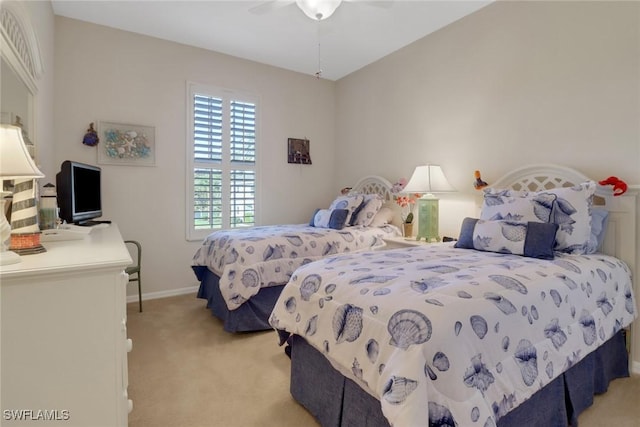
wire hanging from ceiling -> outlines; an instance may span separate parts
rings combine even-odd
[[[321,41],[320,39],[321,35],[320,28],[321,22],[321,18],[317,18],[317,34],[318,56],[318,63],[317,70],[315,74],[316,78],[320,79],[322,74],[321,61]]]
[[[296,4],[306,16],[316,21],[318,53],[318,67],[315,73],[316,78],[320,79],[322,75],[321,48],[321,21],[325,20],[330,17],[341,4],[343,0],[295,0]]]

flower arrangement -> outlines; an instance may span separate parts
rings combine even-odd
[[[413,210],[415,203],[415,199],[414,194],[410,196],[396,196],[395,200],[398,205],[402,208],[402,215],[403,223],[408,224],[412,224],[414,217]]]
[[[412,194],[407,196],[405,195],[396,195],[394,198],[396,203],[402,208],[401,215],[404,224],[412,224],[414,217],[413,211],[416,201],[420,196],[419,194]],[[397,194],[401,192],[407,184],[407,180],[404,178],[400,178],[392,187],[392,192]]]

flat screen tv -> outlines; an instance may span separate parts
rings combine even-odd
[[[92,219],[102,216],[101,189],[101,168],[95,166],[67,160],[62,163],[60,172],[56,175],[57,199],[60,219],[70,223],[81,225],[92,225]]]

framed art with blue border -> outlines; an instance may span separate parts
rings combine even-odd
[[[155,166],[156,145],[155,142],[155,128],[151,126],[118,123],[101,121],[99,122],[98,131],[100,142],[97,146],[98,156],[97,160],[99,164],[112,165],[149,166]]]

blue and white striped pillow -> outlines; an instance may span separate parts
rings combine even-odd
[[[314,227],[321,228],[330,228],[339,230],[343,228],[346,224],[349,211],[345,209],[316,209],[309,224]]]
[[[471,218],[464,218],[459,238],[454,247],[459,248],[518,255],[543,259],[553,259],[556,234],[558,226],[552,223],[528,222],[505,220],[498,220],[494,221]]]

